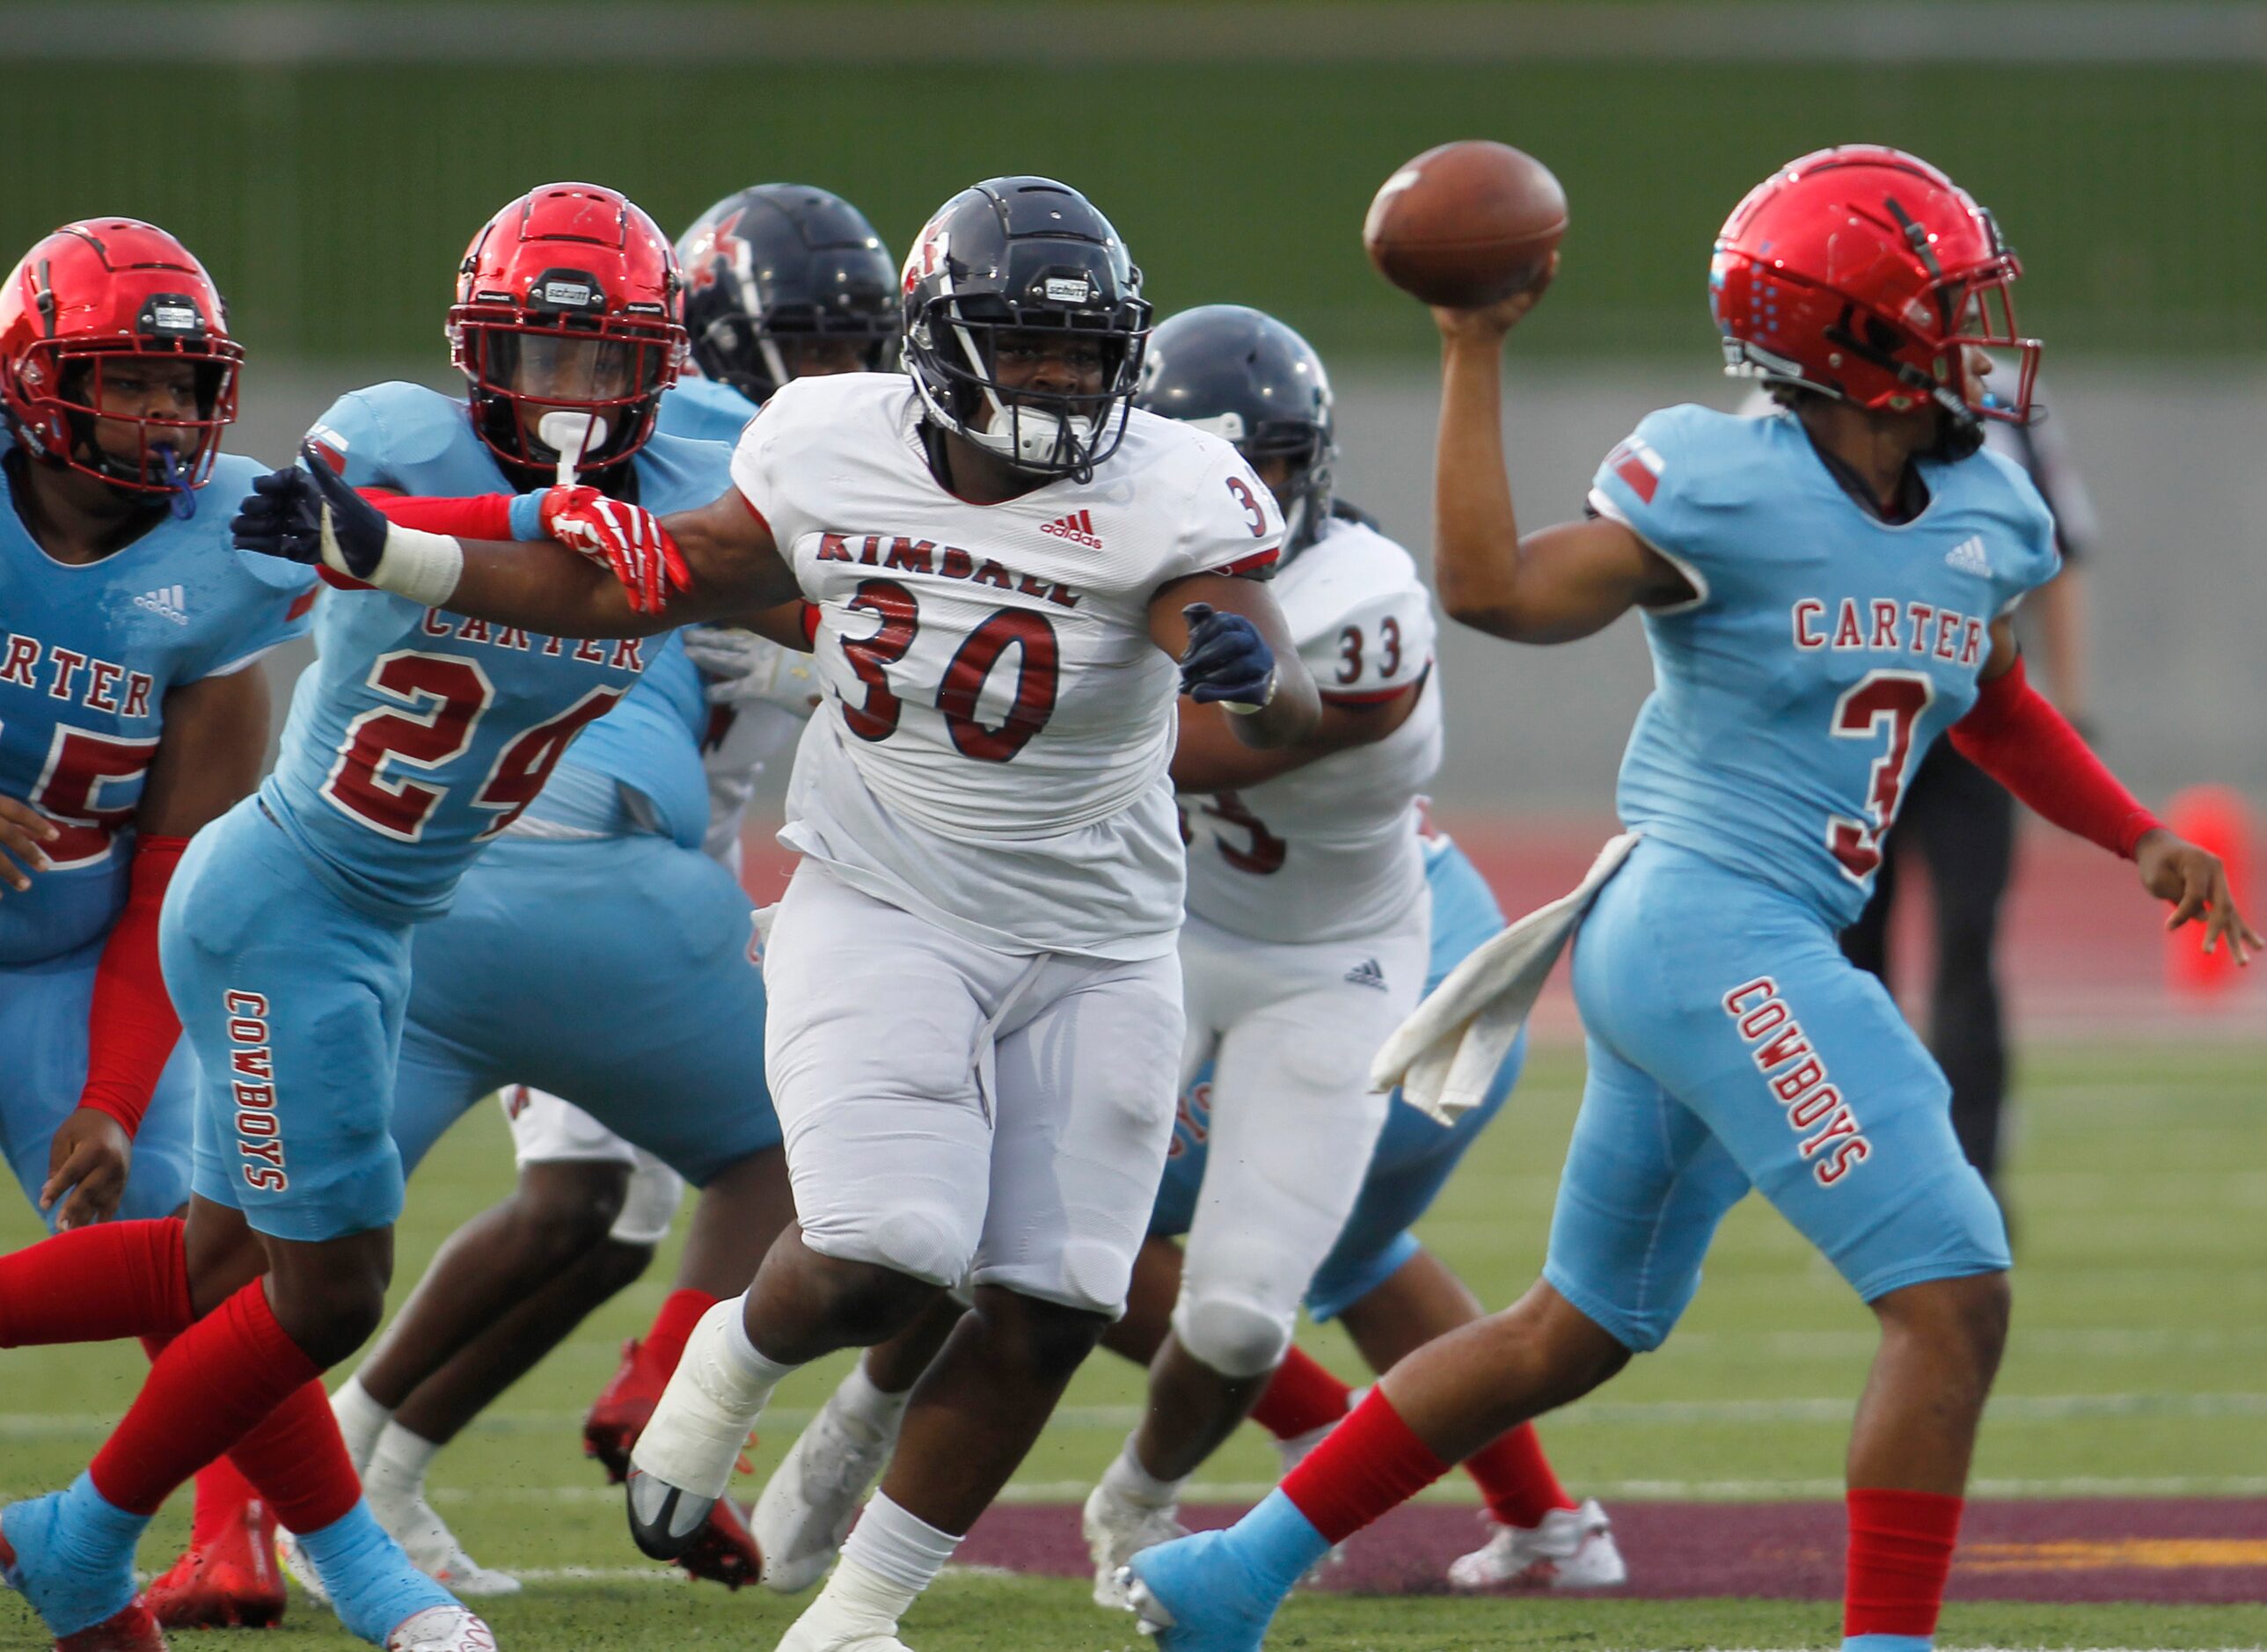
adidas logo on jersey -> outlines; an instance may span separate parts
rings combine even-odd
[[[1103,549],[1103,543],[1095,532],[1089,510],[1082,509],[1064,516],[1043,526],[1041,532],[1098,550]]]
[[[1375,958],[1365,958],[1346,972],[1344,979],[1347,983],[1383,991],[1387,989],[1388,984],[1382,969]]]
[[[178,625],[186,626],[188,622],[186,608],[184,586],[178,584],[144,593],[133,598],[134,606],[155,613]]]
[[[1945,560],[1948,566],[1985,578],[1992,577],[1992,569],[1984,541],[1980,536],[1973,536],[1956,546],[1948,554]]]

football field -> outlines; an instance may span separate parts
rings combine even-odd
[[[1971,1513],[1941,1638],[1961,1646],[2239,1647],[2267,1639],[2267,1158],[2257,1149],[2263,1050],[2254,1044],[2164,1042],[2032,1046],[2018,1078],[2016,1330],[1978,1457]],[[1437,1588],[1441,1568],[1480,1536],[1461,1477],[1358,1540],[1334,1590],[1295,1599],[1272,1641],[1281,1648],[1831,1646],[1838,1636],[1839,1458],[1872,1341],[1868,1317],[1774,1215],[1751,1200],[1728,1222],[1694,1310],[1665,1351],[1638,1361],[1603,1396],[1544,1421],[1544,1435],[1568,1487],[1615,1512],[1632,1576],[1624,1598],[1393,1598],[1359,1590]],[[666,1288],[668,1256],[437,1463],[434,1501],[478,1560],[525,1575],[528,1590],[491,1612],[503,1647],[551,1652],[721,1646],[768,1648],[796,1608],[776,1596],[679,1583],[630,1548],[619,1496],[579,1454],[579,1413]],[[1140,1391],[1133,1369],[1097,1354],[1009,1494],[905,1629],[916,1651],[1133,1646],[1132,1622],[1087,1604],[1072,1510],[1131,1423]],[[1516,1099],[1434,1211],[1424,1236],[1494,1303],[1532,1277],[1581,1077],[1577,1052],[1543,1051]],[[138,1378],[140,1354],[126,1346],[0,1353],[0,1497],[60,1486],[82,1466]],[[481,1107],[436,1152],[412,1188],[397,1272],[398,1301],[448,1229],[506,1188],[511,1160],[500,1116]],[[1249,1428],[1208,1467],[1191,1501],[1228,1512],[1273,1482],[1275,1453]],[[752,1457],[763,1472],[840,1371],[838,1362],[788,1384]],[[283,1629],[257,1641],[268,1652],[356,1645],[302,1598]],[[145,1568],[167,1564],[186,1527],[186,1500],[163,1516],[142,1554]],[[0,1648],[41,1645],[30,1613],[0,1597]],[[1358,1369],[1338,1332],[1309,1326],[1304,1345],[1342,1373]],[[0,1218],[0,1243],[28,1243],[37,1230],[11,1200]]]

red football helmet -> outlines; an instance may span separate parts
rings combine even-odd
[[[240,346],[227,334],[224,302],[202,265],[173,236],[143,221],[116,217],[76,221],[41,239],[23,257],[0,290],[0,402],[20,444],[49,464],[80,471],[121,489],[160,495],[203,486],[219,451],[219,432],[236,417]],[[105,412],[105,363],[151,356],[194,362],[196,417],[137,416]],[[97,444],[93,426],[98,418],[138,428],[139,447],[134,459],[115,456]]]
[[[662,394],[678,379],[687,338],[680,319],[682,278],[672,245],[647,214],[614,190],[580,182],[539,187],[503,209],[476,234],[463,260],[447,328],[453,362],[469,379],[475,424],[487,444],[508,464],[549,469],[570,440],[576,469],[589,470],[618,464],[641,448],[651,434]],[[588,415],[588,425],[576,422],[555,442],[541,434],[545,414]]]
[[[1954,446],[1973,452],[1983,418],[2028,422],[2040,344],[2016,333],[2010,288],[2021,268],[1990,214],[1936,167],[1894,148],[1854,145],[1825,149],[1793,161],[1748,194],[1720,230],[1710,268],[1710,296],[1730,373],[1804,387],[1867,407],[1903,410],[1931,401],[1949,415]],[[2015,352],[2017,384],[1987,397],[1968,371],[1963,354],[1971,348]]]

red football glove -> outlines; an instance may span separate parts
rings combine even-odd
[[[593,486],[554,486],[543,494],[539,519],[545,534],[609,569],[625,589],[630,608],[638,613],[659,613],[664,606],[671,590],[690,589],[690,573],[673,540],[649,511],[610,497]]]

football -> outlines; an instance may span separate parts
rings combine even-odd
[[[1475,139],[1449,143],[1421,153],[1395,171],[1378,189],[1367,213],[1362,239],[1372,261],[1385,279],[1430,305],[1479,306],[1534,286],[1544,278],[1568,223],[1565,192],[1552,173],[1532,157],[1501,143]]]

